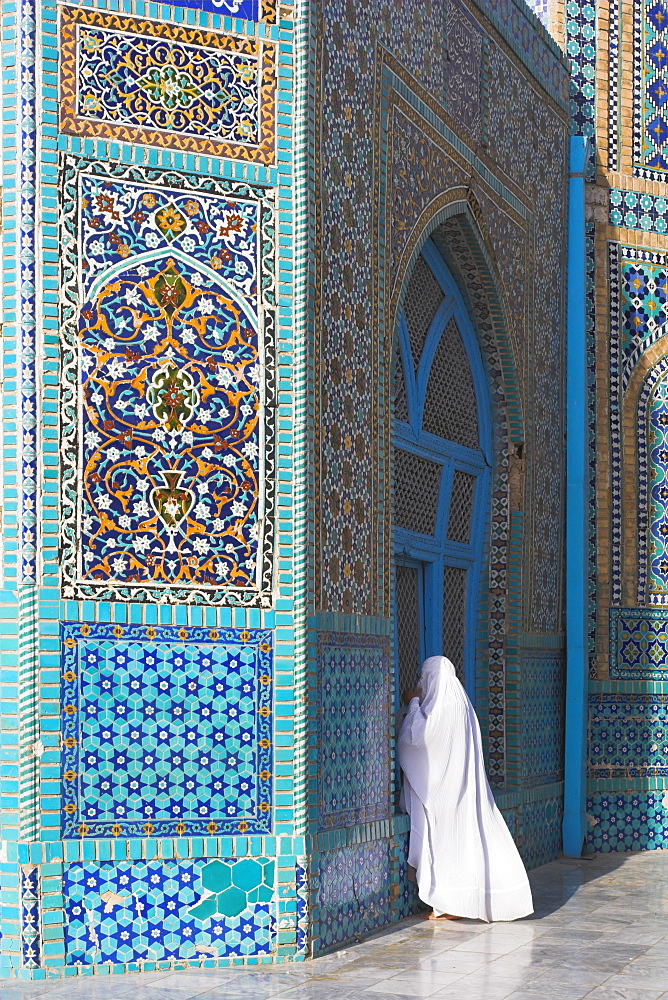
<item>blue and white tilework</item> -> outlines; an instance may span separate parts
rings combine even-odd
[[[320,768],[319,775],[319,824],[321,829],[339,828],[383,818],[390,812],[391,735],[389,731],[390,705],[391,650],[389,637],[321,633],[318,641],[319,719]]]
[[[402,919],[411,915],[423,905],[419,899],[416,879],[414,873],[408,879],[408,857],[410,834],[406,833],[398,836],[398,870],[399,886],[398,909],[396,913],[396,919]]]
[[[275,880],[275,861],[265,858],[181,861],[147,861],[71,864],[65,866],[63,887],[65,915],[66,964],[70,966],[164,961],[169,959],[226,957],[271,954],[275,946],[276,923]]]
[[[323,950],[361,934],[369,933],[387,923],[391,918],[390,891],[390,841],[382,840],[323,852],[319,859],[319,950]]]
[[[633,81],[633,172],[638,177],[663,181],[668,180],[668,5],[661,0],[634,0],[634,35],[633,52],[634,58]]]
[[[309,859],[305,857],[298,860],[295,868],[296,882],[296,915],[297,919],[296,938],[296,949],[298,954],[305,954],[308,948],[309,936],[309,894],[308,869]]]
[[[528,5],[546,26],[548,25],[549,9],[549,0],[527,0]]]
[[[668,694],[646,693],[597,692],[589,694],[589,775],[594,779],[647,778],[668,777]]]
[[[36,120],[36,12],[33,0],[26,0],[20,7],[19,47],[21,91],[18,171],[20,180],[20,210],[17,214],[18,231],[15,241],[17,259],[19,320],[17,334],[20,369],[20,557],[19,582],[37,583],[37,507],[38,451],[36,339],[36,304],[35,300],[37,275],[36,260],[36,191],[38,183],[37,154],[39,141]]]
[[[585,0],[568,0],[566,7],[566,50],[573,63],[573,73],[571,77],[570,88],[571,127],[573,134],[593,136],[595,131],[596,39],[596,5]]]
[[[527,868],[533,869],[547,863],[556,857],[562,848],[563,794],[525,803],[521,807],[521,827],[519,833],[520,853]]]
[[[274,21],[276,13],[276,0],[170,0],[175,6],[184,7],[189,9],[206,11],[216,14],[257,21],[263,18]]]
[[[619,150],[619,83],[620,61],[620,0],[609,0],[608,9],[608,104],[608,151],[607,166],[609,170],[616,170],[618,166]]]
[[[668,849],[668,797],[664,790],[648,791],[644,790],[635,792],[595,792],[587,798],[587,818],[588,824],[587,845],[588,851],[605,853],[619,851]]]
[[[21,947],[22,964],[24,968],[35,969],[40,967],[42,946],[41,941],[40,910],[40,874],[38,865],[23,865],[19,870],[20,887]]]
[[[597,426],[596,414],[597,410],[596,310],[596,280],[595,227],[594,223],[587,223],[585,240],[586,256],[586,309],[587,357],[587,383],[589,502],[588,507],[588,549],[589,553],[588,568],[588,651],[590,676],[595,676],[597,613],[596,597],[597,593],[597,552],[596,548],[597,534],[596,510]]]
[[[663,234],[668,232],[668,200],[662,196],[646,193],[640,193],[614,188],[609,191],[609,219],[611,224],[615,226]]]
[[[664,681],[668,680],[668,609],[650,608],[611,608],[610,613],[610,675],[612,679],[623,680],[651,680]]]
[[[62,7],[60,22],[60,82],[59,125],[63,134],[92,136],[269,163],[275,160],[275,47],[265,39],[206,31],[194,27],[132,18],[88,8]]]
[[[267,630],[253,630],[103,625],[63,623],[62,716],[63,836],[117,837],[269,832],[271,824],[273,755],[272,712],[272,633]]]
[[[525,653],[521,662],[521,732],[522,782],[528,787],[553,783],[563,778],[564,715],[564,682],[565,668],[563,656],[552,652],[542,652],[531,655]]]

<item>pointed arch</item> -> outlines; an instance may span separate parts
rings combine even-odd
[[[507,684],[519,684],[519,658],[517,652],[522,621],[510,609],[521,604],[520,567],[524,538],[525,421],[502,281],[496,269],[474,196],[461,190],[446,192],[447,204],[441,204],[423,223],[391,279],[391,314],[395,334],[391,347],[396,360],[399,334],[397,327],[413,268],[428,239],[449,269],[474,331],[490,402],[491,500],[483,554],[483,572],[480,588],[476,666],[476,698],[487,749],[490,778],[497,785],[515,777],[506,768],[507,756],[518,757],[519,735],[512,721],[517,708],[505,705]]]

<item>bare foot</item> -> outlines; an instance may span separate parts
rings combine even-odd
[[[442,914],[436,915],[432,909],[431,913],[422,915],[424,919],[431,920],[458,920],[463,918],[458,916],[449,914]]]

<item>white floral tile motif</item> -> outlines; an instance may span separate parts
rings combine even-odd
[[[77,303],[63,311],[65,477],[64,481],[64,580],[66,596],[101,596],[112,587],[117,599],[190,601],[216,603],[267,603],[270,584],[268,508],[271,504],[271,447],[265,415],[272,290],[266,258],[273,253],[272,209],[246,184],[233,191],[192,189],[183,178],[171,173],[169,186],[148,183],[126,167],[116,178],[105,168],[70,172],[64,186],[72,198],[64,235],[66,260],[64,279]]]
[[[60,130],[66,133],[107,138],[272,164],[275,156],[276,45],[268,40],[210,31],[181,24],[166,24],[89,9],[63,6],[60,24]]]

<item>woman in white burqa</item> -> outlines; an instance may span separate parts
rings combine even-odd
[[[409,863],[416,871],[420,898],[434,909],[430,919],[462,917],[493,921],[518,919],[533,912],[531,891],[524,866],[506,825],[496,805],[485,774],[479,724],[472,705],[447,658],[440,656],[425,660],[417,695],[411,699],[398,740],[398,757],[405,776],[404,787],[405,804],[411,820]]]

